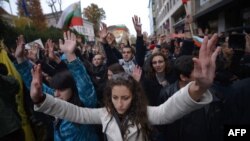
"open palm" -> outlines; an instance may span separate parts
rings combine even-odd
[[[203,89],[207,89],[212,85],[214,77],[215,77],[216,63],[216,58],[220,51],[220,49],[219,47],[215,49],[215,48],[217,41],[217,34],[214,34],[210,40],[208,40],[208,37],[205,37],[202,44],[201,48],[199,52],[199,58],[195,58],[193,59],[194,63],[194,77],[197,84]]]
[[[23,58],[24,56],[24,44],[25,44],[24,40],[24,36],[23,35],[19,35],[16,41],[17,49],[16,47],[15,56],[17,58]]]
[[[42,97],[43,93],[42,95],[42,80],[41,65],[39,64],[37,65],[35,65],[31,71],[32,75],[32,79],[30,93],[31,98],[34,103],[36,103],[40,101]]]
[[[75,34],[69,31],[65,32],[64,33],[64,44],[63,42],[60,38],[59,43],[60,48],[65,54],[69,54],[73,53],[76,47],[76,38]]]
[[[50,60],[55,60],[57,57],[54,52],[54,47],[55,45],[51,39],[48,39],[46,43],[46,45],[48,49],[48,56]]]
[[[99,35],[101,39],[105,39],[108,33],[107,30],[107,25],[105,23],[101,23],[99,34]]]
[[[135,15],[133,16],[135,17],[132,17],[133,24],[135,29],[137,33],[137,34],[141,34],[142,28],[141,29],[142,23],[141,25],[140,17],[139,17]]]

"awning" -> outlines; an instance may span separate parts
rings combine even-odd
[[[197,13],[193,16],[194,19],[198,18],[204,15],[214,11],[219,8],[233,1],[234,0],[222,0],[224,1],[219,2],[221,3],[215,4],[209,7],[204,10]]]

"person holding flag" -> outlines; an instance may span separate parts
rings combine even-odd
[[[184,32],[190,32],[191,35],[188,35],[188,37],[192,38],[193,34],[193,29],[191,24],[192,20],[192,18],[190,14],[189,13],[187,5],[188,0],[182,0],[183,5],[185,9],[186,15],[185,24],[184,28]]]

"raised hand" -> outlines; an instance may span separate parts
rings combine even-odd
[[[31,71],[32,75],[32,79],[30,93],[31,98],[34,103],[38,103],[42,102],[43,97],[42,90],[42,77],[41,66],[39,63],[38,65],[34,65],[33,69]]]
[[[19,35],[16,41],[16,45],[17,45],[15,53],[15,57],[16,57],[18,63],[22,63],[25,59],[24,46],[25,45],[24,36],[23,35]]]
[[[100,27],[99,36],[102,41],[105,41],[105,37],[106,38],[108,33],[107,29],[107,25],[105,23],[101,23]]]
[[[142,73],[142,69],[137,65],[136,65],[133,70],[132,75],[132,76],[138,83],[140,81]]]
[[[141,30],[142,32],[142,27],[141,29],[142,25],[140,19],[141,18],[136,15],[135,14],[133,18],[132,16],[132,22],[133,20],[134,27],[137,33],[137,36],[141,36],[142,35]]]
[[[60,62],[60,58],[59,57],[55,55],[54,51],[54,47],[55,45],[51,39],[48,39],[46,43],[46,44],[48,51],[48,55],[49,59],[58,63]]]
[[[215,76],[216,64],[216,58],[220,51],[221,50],[220,47],[215,48],[217,41],[217,34],[214,34],[210,40],[209,41],[207,36],[206,36],[203,41],[202,45],[199,52],[199,58],[193,58],[194,64],[194,75],[195,83],[194,83],[190,86],[189,90],[191,97],[195,100],[199,100],[199,99],[202,95],[212,84]]]
[[[60,48],[66,55],[69,62],[74,61],[72,60],[76,59],[76,57],[74,51],[76,47],[76,35],[73,33],[69,31],[65,32],[64,33],[64,44],[63,42],[60,38],[59,40],[59,44]]]
[[[185,18],[185,23],[190,24],[193,22],[193,19],[191,15],[189,14],[187,14]]]
[[[64,33],[64,44],[63,42],[60,38],[59,43],[60,48],[65,54],[69,54],[74,53],[74,51],[76,47],[76,38],[75,34],[69,31],[65,32]]]

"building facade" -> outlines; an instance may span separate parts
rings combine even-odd
[[[221,32],[225,32],[236,29],[249,31],[250,27],[250,8],[249,1],[243,0],[189,0],[187,4],[187,10],[193,17],[193,22],[192,26],[193,26],[194,33],[197,33],[197,29],[200,28],[204,31],[207,29],[209,30],[209,33]],[[152,14],[149,13],[150,22],[151,28],[152,29],[151,34],[157,35],[162,34],[176,33],[183,30],[184,24],[184,19],[186,15],[186,10],[181,0],[149,0],[149,5],[148,7]]]
[[[186,16],[185,8],[182,3],[182,0],[149,0],[149,5],[148,7],[152,14],[152,17],[149,16],[151,23],[152,21],[151,28],[152,30],[153,28],[153,32],[151,32],[151,34],[153,33],[157,35],[162,34],[166,34],[178,32],[181,30],[183,30],[184,20],[185,14]],[[188,3],[187,8],[187,10],[191,12],[190,9],[190,3]]]
[[[149,32],[150,35],[155,34],[155,24],[156,26],[155,17],[155,0],[149,0],[148,7],[149,11],[149,15],[150,27],[150,34]]]
[[[195,6],[194,11],[194,16],[197,27],[199,27],[203,29],[208,28],[212,33],[217,32],[225,32],[236,29],[244,28],[249,31],[250,21],[250,6],[248,1],[244,0],[196,0],[194,6]]]
[[[16,20],[17,16],[13,15],[10,14],[1,7],[0,8],[0,18],[4,21],[8,23],[9,25],[14,26],[15,26],[15,18]]]
[[[53,26],[54,27],[55,27],[62,13],[63,12],[59,12],[55,13],[51,13],[47,14],[44,15],[46,19],[47,25],[49,27]]]
[[[85,19],[83,19],[83,26],[78,26],[73,28],[77,31],[77,32],[83,35],[85,35],[85,38],[89,41],[94,41],[95,39],[93,24]],[[57,13],[50,13],[45,15],[47,23],[48,28],[49,27],[54,26],[52,27],[56,27],[58,20],[59,20],[62,13],[63,12],[59,12]]]
[[[116,42],[119,43],[123,43],[127,44],[127,39],[128,39],[130,35],[129,30],[126,25],[122,25],[124,24],[120,25],[112,25],[108,27],[108,32],[114,33],[113,34],[115,37]]]

